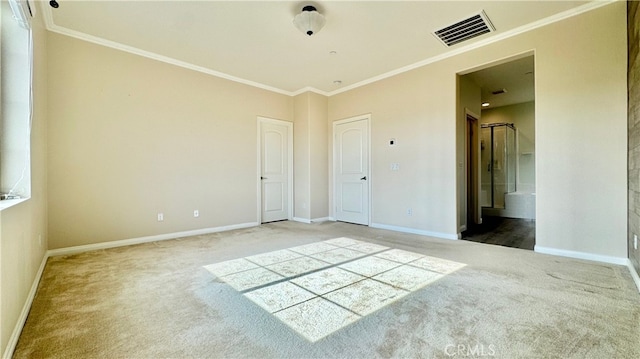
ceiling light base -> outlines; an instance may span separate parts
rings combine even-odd
[[[324,26],[325,22],[324,16],[318,12],[316,8],[312,5],[308,5],[303,7],[302,12],[295,16],[293,22],[296,27],[302,32],[310,36],[318,32]]]

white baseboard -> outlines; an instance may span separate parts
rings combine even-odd
[[[310,224],[312,221],[308,219],[304,218],[297,217],[293,217],[292,221],[303,223]]]
[[[631,274],[632,277],[636,285],[639,292],[640,292],[640,277],[638,273],[632,263],[628,258],[627,261],[627,265]]]
[[[10,359],[13,355],[23,328],[26,321],[34,299],[48,259],[48,252],[44,254],[40,267],[37,272],[29,292],[15,326],[3,354],[3,359]]]
[[[316,223],[330,221],[335,221],[330,217],[321,217],[323,218],[319,218],[311,219],[312,224],[313,223]]]
[[[538,253],[554,255],[573,258],[580,259],[588,260],[626,266],[628,262],[628,258],[616,257],[595,254],[583,252],[565,250],[535,245],[533,250]]]
[[[171,233],[121,240],[106,242],[56,249],[48,251],[48,255],[51,257],[55,256],[76,254],[94,250],[112,248],[151,242],[174,239],[177,238],[215,233],[219,232],[254,227],[260,224],[256,222],[249,222],[240,224],[195,230]]]
[[[438,232],[426,231],[412,228],[395,226],[376,223],[371,223],[370,227],[374,228],[390,230],[400,232],[427,236],[439,238],[443,239],[458,240],[458,234],[440,233]]]
[[[310,219],[295,217],[294,216],[292,220],[297,222],[309,224],[312,223],[317,223],[322,222],[329,221],[333,220],[329,217],[326,217]]]

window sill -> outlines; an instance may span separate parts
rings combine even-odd
[[[0,203],[0,211],[2,211],[14,206],[20,203],[27,201],[30,198],[21,198],[19,199],[1,200]]]

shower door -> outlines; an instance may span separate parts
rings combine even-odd
[[[483,124],[481,130],[481,164],[482,168],[481,181],[481,199],[483,207],[500,208],[505,208],[505,193],[516,192],[516,183],[515,130],[512,124]]]

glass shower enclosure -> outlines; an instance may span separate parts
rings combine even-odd
[[[501,209],[505,208],[505,194],[516,191],[516,131],[514,125],[509,123],[495,123],[491,124],[481,124],[481,203],[482,207]]]

